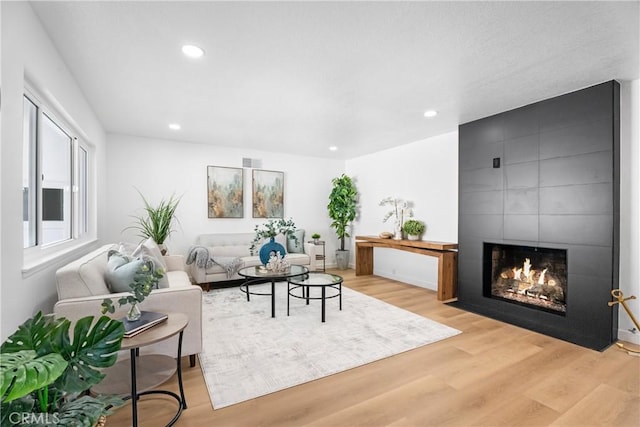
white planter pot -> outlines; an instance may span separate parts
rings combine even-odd
[[[407,237],[408,240],[417,241],[421,240],[421,239],[420,235],[410,235],[410,233]]]

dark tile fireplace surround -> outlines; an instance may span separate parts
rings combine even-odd
[[[459,129],[459,234],[458,279],[458,307],[590,348],[603,350],[617,340],[617,309],[608,306],[611,290],[618,287],[619,221],[619,83],[611,81],[462,125]]]

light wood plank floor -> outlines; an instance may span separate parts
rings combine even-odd
[[[176,426],[487,426],[640,426],[640,357],[631,356],[614,346],[603,352],[594,351],[507,324],[454,308],[437,301],[435,292],[375,276],[356,277],[353,270],[335,272],[344,276],[346,286],[463,331],[455,337],[341,373],[219,410],[213,410],[200,368],[189,368],[187,357],[183,361],[184,381],[188,406]],[[176,402],[163,397],[144,397],[139,406],[140,426],[165,425],[176,409]],[[107,419],[108,427],[131,425],[131,405],[127,404]],[[177,391],[177,381],[174,377],[160,388]]]

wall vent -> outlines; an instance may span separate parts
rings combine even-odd
[[[262,168],[261,163],[262,165],[261,159],[242,158],[242,167],[245,168]]]

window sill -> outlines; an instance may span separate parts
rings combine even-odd
[[[27,278],[43,271],[67,259],[71,260],[82,252],[82,250],[97,243],[98,239],[94,238],[85,241],[79,242],[49,254],[36,257],[32,260],[23,262],[22,275],[23,278]]]

